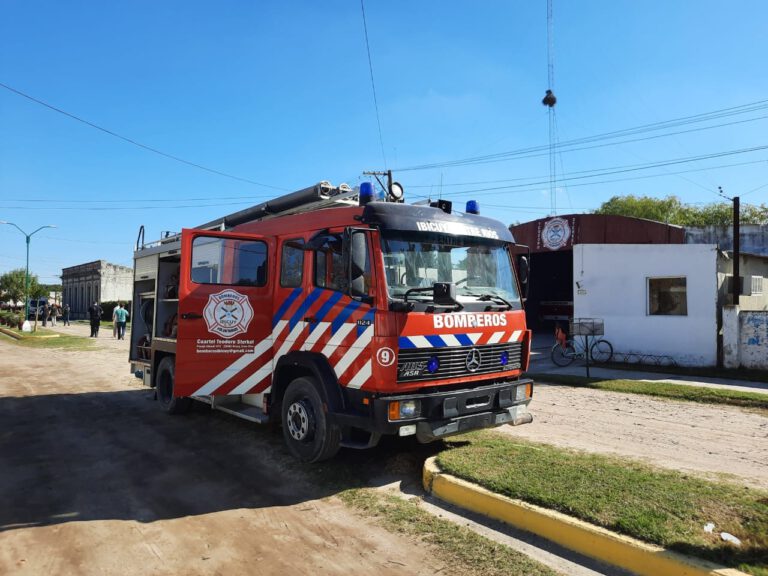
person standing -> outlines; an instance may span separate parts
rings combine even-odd
[[[42,309],[42,326],[45,327],[47,326],[47,321],[50,311],[49,305],[46,301]]]
[[[117,338],[120,340],[124,340],[127,318],[129,314],[127,310],[123,306],[120,302],[114,312],[114,315],[116,319],[117,333]]]
[[[64,326],[69,326],[70,324],[70,308],[69,304],[65,304],[62,310],[62,314]]]
[[[55,327],[57,325],[58,307],[56,303],[52,303],[54,304],[51,304],[50,311],[51,327]]]
[[[100,325],[100,321],[103,311],[97,301],[93,301],[95,302],[88,308],[88,312],[90,321],[91,332],[90,337],[98,337],[98,334]]]

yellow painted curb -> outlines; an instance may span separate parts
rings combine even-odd
[[[30,338],[36,338],[45,339],[56,338],[60,337],[60,334],[54,334],[36,335],[32,336],[32,335],[19,334],[15,332],[4,327],[0,327],[0,332],[9,336],[17,340],[25,339]]]
[[[443,500],[469,510],[503,522],[556,543],[568,549],[644,576],[746,576],[743,572],[717,565],[707,561],[689,557],[621,535],[609,531],[563,514],[499,495],[483,488],[441,472],[433,456],[425,462],[423,470],[423,483],[425,490]]]

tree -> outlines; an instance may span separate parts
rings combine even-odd
[[[25,275],[26,273],[24,268],[19,268],[6,273],[0,276],[0,292],[3,300],[9,301],[14,305],[18,302],[23,302],[25,295]],[[29,281],[29,295],[35,298],[34,294],[38,291],[39,287],[37,276],[30,274]]]
[[[677,196],[668,196],[662,199],[643,196],[627,195],[629,196],[615,196],[600,206],[594,213],[601,214],[608,214],[642,218],[675,225],[694,227],[715,226],[724,227],[733,225],[733,208],[731,203],[717,202],[700,206],[685,205]],[[768,224],[768,208],[763,204],[759,206],[743,204],[741,208],[740,220],[741,224],[755,224],[764,225]]]

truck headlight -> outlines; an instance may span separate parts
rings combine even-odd
[[[390,421],[402,420],[415,418],[420,416],[420,400],[407,400],[405,401],[393,401],[389,403],[388,410],[388,417]]]

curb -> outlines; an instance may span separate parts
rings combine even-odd
[[[20,335],[13,331],[3,327],[0,327],[0,332],[17,340],[28,338],[32,338],[47,339],[56,338],[60,337],[60,334],[50,334],[34,336],[26,336],[22,334]]]
[[[24,337],[20,335],[11,330],[9,330],[3,327],[0,327],[0,333],[2,333],[17,340],[19,340]]]
[[[568,549],[644,576],[747,576],[743,572],[706,561],[690,557],[633,539],[560,513],[496,494],[481,487],[441,472],[436,463],[436,457],[431,457],[425,462],[423,470],[423,486],[426,491],[442,500],[542,537]]]

